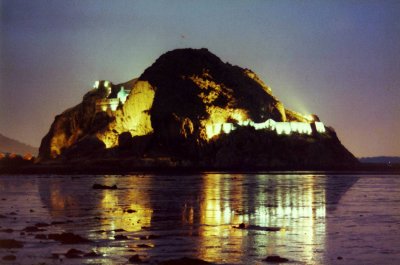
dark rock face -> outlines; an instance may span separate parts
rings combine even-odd
[[[160,145],[166,148],[166,154],[174,153],[178,148],[189,150],[206,140],[205,126],[214,123],[221,123],[231,121],[237,121],[241,118],[248,119],[258,122],[271,118],[277,121],[285,121],[286,117],[283,105],[271,95],[271,89],[262,82],[252,71],[225,63],[206,49],[182,49],[168,52],[162,56],[140,76],[139,80],[149,82],[156,90],[153,105],[150,111],[151,123],[154,129],[154,135]]]
[[[129,262],[134,263],[141,263],[142,261],[139,255],[137,254],[134,255],[129,258]]]
[[[14,255],[7,255],[2,258],[2,259],[6,261],[12,261],[16,260],[16,256]]]
[[[111,186],[103,185],[95,183],[94,185],[93,183],[92,189],[100,189],[102,190],[104,189],[115,190],[119,188],[115,185]]]
[[[298,167],[347,165],[357,163],[353,155],[342,146],[333,129],[327,128],[326,133],[306,135],[295,134],[289,135],[277,135],[274,131],[262,130],[255,130],[251,127],[239,127],[229,134],[211,134],[209,129],[217,124],[230,123],[235,124],[248,120],[257,123],[272,119],[278,122],[292,121],[301,122],[309,122],[306,116],[284,108],[283,104],[272,95],[271,89],[250,70],[222,62],[219,58],[205,49],[181,49],[168,52],[158,58],[139,78],[120,85],[111,85],[111,93],[107,94],[102,81],[100,87],[89,92],[84,97],[82,103],[57,116],[48,133],[43,139],[38,156],[43,160],[57,158],[57,159],[86,161],[96,159],[118,159],[120,165],[139,166],[160,166],[165,167],[178,166],[232,168]],[[96,101],[116,95],[121,85],[132,89],[124,104],[120,103],[117,110],[104,112],[96,111]],[[319,121],[318,117],[314,115],[314,120]]]
[[[263,261],[274,263],[280,263],[287,262],[290,261],[286,258],[285,258],[278,256],[269,256]]]
[[[325,134],[305,135],[294,134],[290,135],[278,135],[274,132],[259,130],[255,130],[252,128],[241,128],[228,135],[225,135],[212,141],[210,147],[203,156],[210,161],[215,161],[217,167],[243,169],[260,168],[288,168],[292,169],[315,168],[335,168],[357,163],[357,159],[341,144],[333,130],[329,128]]]
[[[22,244],[24,243],[13,239],[0,239],[0,248],[22,248],[24,244]]]
[[[222,62],[219,58],[205,49],[182,49],[168,52],[162,56],[140,76],[140,80],[146,80],[157,89],[151,114],[153,126],[161,126],[163,120],[170,119],[170,115],[174,114],[179,117],[187,117],[197,125],[199,117],[208,115],[206,108],[212,106],[223,108],[239,108],[248,111],[249,118],[258,123],[272,117],[275,121],[282,121],[286,119],[280,102],[272,96],[271,91],[251,70],[245,69]]]
[[[91,242],[91,241],[78,235],[76,235],[72,233],[63,233],[59,234],[50,234],[48,235],[48,239],[50,239],[61,242],[63,244],[75,244],[86,243]]]

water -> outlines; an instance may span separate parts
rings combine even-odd
[[[290,259],[289,264],[400,264],[400,175],[326,175],[302,174],[277,175],[263,174],[240,175],[224,174],[200,174],[187,176],[139,175],[116,176],[47,176],[43,175],[21,176],[0,176],[0,239],[14,239],[24,242],[24,247],[11,249],[0,248],[0,258],[7,255],[16,255],[16,261],[0,260],[0,264],[127,264],[130,257],[136,254],[149,264],[156,264],[161,261],[181,257],[193,257],[219,264],[269,264],[262,260],[272,254]],[[89,243],[66,245],[57,241],[35,238],[39,234],[63,233],[72,232],[93,241]],[[85,252],[94,251],[102,255],[94,258],[68,259],[63,256],[71,247]],[[45,231],[33,232],[23,232],[24,228],[40,223],[50,223],[56,221],[61,223],[39,228]],[[96,190],[91,188],[94,183],[119,186],[117,190]],[[127,239],[115,240],[115,235],[125,235]],[[242,223],[246,224],[246,229],[235,228]],[[50,258],[54,254],[60,254],[58,258]]]

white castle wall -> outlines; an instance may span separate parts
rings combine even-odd
[[[221,134],[221,132],[228,134],[232,131],[235,130],[235,127],[233,123],[214,123],[216,124],[207,125],[206,128],[206,133],[208,137],[208,138],[212,138],[213,136]]]
[[[315,122],[317,132],[321,133],[325,133],[326,131],[324,124],[321,122]]]
[[[283,134],[288,135],[295,133],[311,135],[312,131],[311,123],[303,122],[277,122],[271,119],[269,119],[264,122],[260,123],[254,123],[253,121],[249,120],[238,122],[237,125],[242,126],[249,126],[253,127],[257,130],[267,129],[268,130],[275,131],[279,135]],[[206,126],[206,131],[208,138],[212,138],[213,136],[218,135],[222,132],[227,134],[236,129],[235,124],[231,123],[216,123]],[[326,131],[324,124],[321,122],[315,122],[316,129],[318,133],[325,133]]]

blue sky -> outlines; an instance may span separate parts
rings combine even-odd
[[[274,94],[289,108],[301,112],[318,114],[325,123],[335,128],[344,145],[357,156],[388,155],[400,155],[400,121],[400,1],[319,1],[274,1],[270,0],[262,1],[99,1],[41,1],[0,0],[0,53],[1,59],[0,82],[0,133],[37,146],[49,128],[55,116],[71,106],[79,103],[84,93],[90,89],[95,80],[107,79],[117,83],[126,81],[138,76],[163,53],[169,50],[186,47],[198,48],[205,47],[225,61],[254,70],[273,90]]]

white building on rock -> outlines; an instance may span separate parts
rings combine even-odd
[[[271,119],[269,119],[264,122],[260,123],[255,123],[250,120],[243,121],[236,124],[232,123],[217,123],[211,124],[206,126],[206,133],[208,136],[208,138],[212,138],[213,136],[218,135],[222,133],[228,134],[239,126],[248,126],[252,127],[257,130],[266,130],[275,131],[279,135],[290,135],[294,133],[310,135],[313,133],[312,125],[315,124],[315,131],[318,133],[325,133],[326,131],[325,127],[323,123],[319,121],[307,122],[299,122],[295,121],[285,122],[277,122]]]
[[[117,97],[113,98],[109,98],[112,92],[112,86],[111,82],[106,80],[107,81],[97,81],[95,82],[93,88],[98,89],[102,87],[106,89],[107,93],[106,98],[96,100],[96,112],[105,112],[109,111],[113,112],[117,110],[119,104],[124,104],[131,91],[132,90],[126,89],[125,90],[124,86],[121,86],[119,92],[117,93]]]

